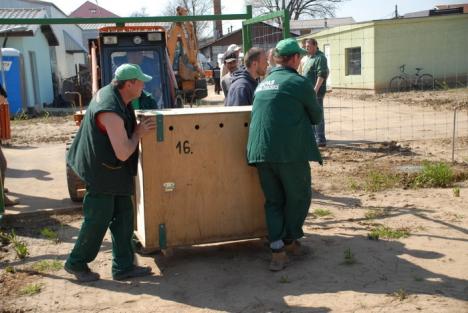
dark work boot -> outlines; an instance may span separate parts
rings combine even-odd
[[[128,278],[136,277],[140,277],[150,275],[152,274],[152,268],[150,267],[135,266],[132,269],[126,272],[121,273],[113,275],[113,279],[116,280],[124,280]]]
[[[83,271],[79,271],[69,268],[65,263],[64,267],[65,271],[75,276],[76,279],[80,282],[89,282],[96,281],[100,279],[100,275],[98,273],[94,272],[93,272],[89,269]]]

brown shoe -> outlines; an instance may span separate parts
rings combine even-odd
[[[13,200],[6,196],[4,196],[4,202],[5,206],[13,206],[19,204],[19,201],[17,200]]]
[[[298,240],[294,240],[291,244],[285,246],[285,249],[288,255],[295,257],[302,257],[307,255],[311,253],[311,248],[307,246],[302,245]]]
[[[282,252],[273,252],[272,254],[272,258],[269,267],[270,271],[280,271],[284,269],[287,265],[289,263],[289,259],[285,251],[280,251]]]

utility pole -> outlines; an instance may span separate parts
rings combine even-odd
[[[399,18],[398,9],[398,5],[395,5],[395,17],[396,19]]]

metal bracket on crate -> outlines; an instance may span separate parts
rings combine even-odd
[[[159,246],[161,250],[167,248],[167,237],[166,228],[165,224],[160,224],[159,227]]]
[[[156,116],[156,134],[157,142],[163,142],[164,140],[164,116],[161,114],[157,113]]]

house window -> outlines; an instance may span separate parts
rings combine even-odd
[[[345,49],[346,53],[345,52],[346,58],[346,75],[361,75],[361,47],[355,47],[353,48],[349,48]]]
[[[93,8],[89,9],[89,10],[92,15],[97,13],[97,10],[94,8]]]

